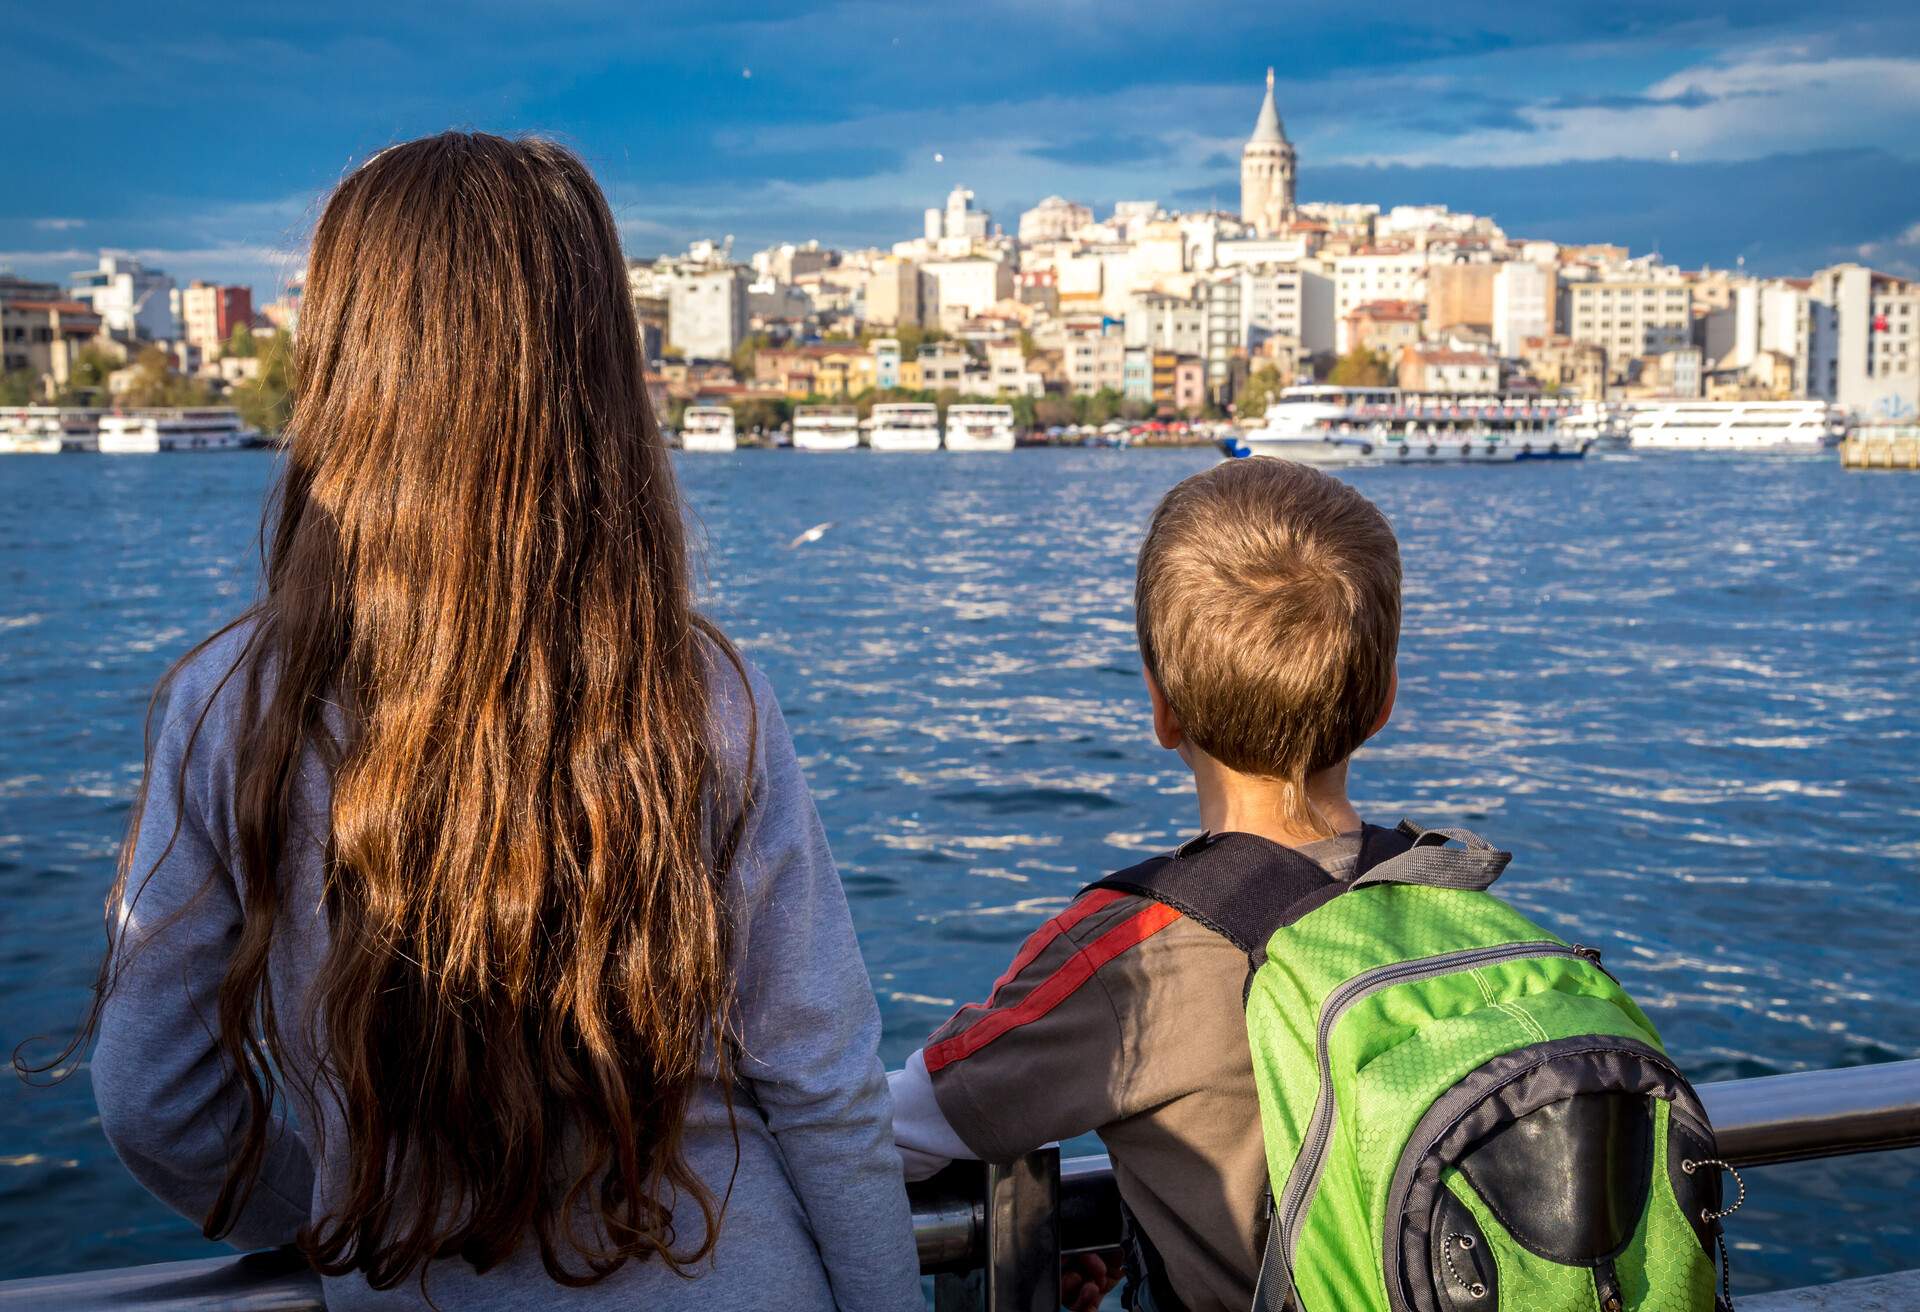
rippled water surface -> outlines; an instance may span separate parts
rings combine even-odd
[[[1372,818],[1467,823],[1518,854],[1501,890],[1565,935],[1600,945],[1696,1078],[1710,1079],[1920,1056],[1920,802],[1920,477],[1844,474],[1833,461],[1612,460],[1554,466],[1368,471],[1352,476],[1393,518],[1407,561],[1407,625],[1395,722],[1355,766],[1355,797]],[[897,1063],[959,1003],[983,992],[1029,929],[1092,877],[1177,841],[1195,821],[1179,761],[1153,747],[1132,638],[1131,557],[1152,501],[1209,453],[1020,451],[1009,456],[821,456],[755,452],[683,459],[680,471],[704,533],[707,604],[778,687],[840,863]],[[80,1012],[99,946],[99,907],[137,775],[143,700],[166,663],[252,595],[258,506],[272,463],[250,456],[12,459],[0,464],[0,998],[6,1041],[64,1026]],[[84,1073],[52,1091],[0,1085],[0,1277],[195,1255],[205,1243],[133,1185],[98,1135]],[[1920,1265],[1914,1153],[1761,1171],[1734,1231],[1740,1284],[1754,1289]],[[786,544],[823,521],[833,527],[798,550]]]

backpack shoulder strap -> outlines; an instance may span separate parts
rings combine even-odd
[[[1319,864],[1291,849],[1249,833],[1203,834],[1175,850],[1088,885],[1143,896],[1166,905],[1228,939],[1256,964],[1265,961],[1267,943],[1274,933],[1345,890],[1347,885],[1331,877]],[[1368,826],[1363,830],[1357,874],[1406,853],[1412,841],[1402,833]]]

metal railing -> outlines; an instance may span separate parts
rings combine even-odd
[[[1104,1155],[1063,1159],[1051,1147],[1003,1167],[964,1162],[911,1189],[916,1242],[922,1271],[935,1277],[936,1312],[984,1308],[991,1312],[1050,1312],[1059,1305],[1059,1256],[1113,1247],[1119,1239],[1119,1200],[1110,1163]],[[1920,1060],[1722,1082],[1699,1087],[1724,1158],[1736,1166],[1755,1166],[1920,1146]],[[146,1312],[192,1308],[222,1308],[261,1312],[320,1312],[319,1280],[292,1253],[271,1252],[0,1282],[0,1307],[68,1308],[109,1306]]]

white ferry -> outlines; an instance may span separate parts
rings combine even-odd
[[[945,442],[947,449],[954,451],[1011,451],[1016,446],[1013,409],[1006,405],[956,405],[948,406]]]
[[[63,451],[95,450],[101,411],[94,409],[45,406],[0,408],[0,454],[57,454]]]
[[[800,406],[795,409],[793,417],[792,444],[795,450],[829,452],[846,451],[858,448],[860,434],[858,414],[854,408],[837,406]]]
[[[1625,408],[1596,400],[1579,403],[1560,420],[1560,435],[1586,440],[1590,451],[1622,451],[1629,447],[1630,441]]]
[[[926,452],[940,450],[941,438],[938,407],[930,403],[889,403],[875,405],[872,411],[869,444],[872,450],[884,452]]]
[[[260,438],[259,432],[243,425],[236,409],[221,407],[200,408],[153,408],[101,416],[97,449],[104,454],[132,454],[174,452],[232,451],[254,445]]]
[[[1561,424],[1573,412],[1573,404],[1532,396],[1466,395],[1402,392],[1396,388],[1357,388],[1315,384],[1287,388],[1269,407],[1260,427],[1221,441],[1221,448],[1229,457],[1268,456],[1321,465],[1468,463],[1509,463],[1526,460],[1583,458],[1591,439],[1562,431]]]
[[[1839,443],[1845,434],[1845,413],[1824,401],[1687,401],[1657,402],[1635,407],[1627,416],[1631,447],[1638,452],[1704,452],[1746,454],[1817,454]]]
[[[737,448],[736,421],[732,408],[721,406],[688,406],[683,415],[680,437],[681,448],[689,452],[734,452]]]

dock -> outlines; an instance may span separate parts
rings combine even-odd
[[[1920,470],[1920,425],[1902,425],[1879,430],[1869,428],[1857,429],[1841,443],[1840,452],[1843,467],[1850,469],[1879,470]]]

